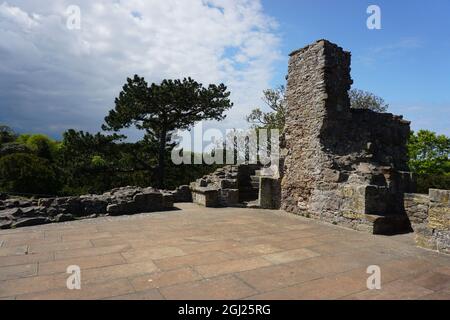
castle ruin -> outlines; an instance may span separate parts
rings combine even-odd
[[[350,75],[351,54],[326,40],[319,40],[313,44],[293,52],[290,56],[287,89],[288,115],[286,121],[285,136],[287,153],[282,188],[281,203],[284,210],[361,230],[366,230],[376,233],[394,233],[410,231],[410,225],[403,207],[403,193],[415,191],[412,176],[408,171],[406,143],[410,132],[410,123],[397,116],[370,111],[351,109],[348,92],[353,82]]]

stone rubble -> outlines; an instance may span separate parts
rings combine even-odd
[[[237,205],[239,201],[238,174],[238,166],[227,166],[218,169],[213,173],[205,176],[190,184],[190,187],[192,191],[193,202],[208,207],[226,206],[229,207]]]
[[[243,202],[257,200],[259,186],[255,186],[256,183],[251,179],[260,168],[260,165],[252,165],[244,164],[242,165],[228,165],[218,169],[213,173],[205,176],[190,184],[193,198],[193,202],[208,207],[229,207],[242,206]]]
[[[0,229],[16,228],[30,226],[59,222],[63,222],[82,219],[93,218],[100,216],[115,216],[171,210],[174,206],[174,202],[190,202],[190,192],[188,186],[183,186],[174,191],[163,191],[151,188],[127,187],[115,189],[100,195],[85,195],[76,197],[44,198],[38,200],[34,199],[7,198],[4,195],[0,201]]]

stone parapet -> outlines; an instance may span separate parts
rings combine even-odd
[[[416,241],[418,246],[444,253],[450,254],[450,190],[444,190],[430,189],[429,195],[415,194],[405,194],[404,200],[405,210],[410,220],[415,233]]]
[[[129,215],[160,211],[173,210],[175,198],[171,192],[150,188],[128,187],[124,187],[112,190],[101,195],[86,195],[74,197],[45,198],[37,200],[31,199],[8,199],[0,200],[0,229],[16,228],[60,222],[93,218],[100,216],[110,216]]]

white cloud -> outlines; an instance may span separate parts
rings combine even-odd
[[[107,111],[113,107],[113,103],[127,77],[137,73],[150,82],[158,82],[164,78],[177,78],[190,76],[204,84],[223,82],[229,86],[235,106],[228,114],[228,119],[219,125],[223,127],[245,127],[244,115],[260,103],[261,91],[269,86],[274,62],[279,58],[279,39],[276,33],[276,21],[264,14],[261,3],[257,0],[139,0],[61,1],[55,0],[33,1],[19,0],[1,3],[0,9],[0,120],[23,131],[42,131],[56,135],[68,128],[82,129],[92,131],[98,130]],[[66,26],[66,8],[75,4],[81,8],[81,30],[69,30]]]

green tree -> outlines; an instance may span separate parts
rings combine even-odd
[[[56,168],[51,165],[49,161],[31,154],[25,154],[17,153],[2,157],[0,160],[0,188],[3,192],[14,193],[18,193],[32,195],[53,195],[57,194],[60,188],[60,183]]]
[[[271,111],[267,112],[262,111],[260,108],[255,108],[247,117],[247,121],[251,124],[256,128],[274,129],[278,129],[283,130],[285,123],[286,107],[287,105],[285,95],[285,86],[279,86],[278,88],[272,89],[268,89],[263,92],[263,97],[262,99],[264,103]]]
[[[26,145],[19,143],[15,142],[11,142],[9,143],[5,143],[1,145],[0,146],[0,157],[16,153],[33,153]]]
[[[138,129],[146,131],[146,141],[157,145],[158,153],[157,183],[160,188],[164,187],[167,147],[171,143],[173,131],[190,129],[196,122],[204,120],[221,120],[225,118],[224,112],[233,106],[229,98],[230,94],[224,84],[216,85],[211,84],[206,88],[190,78],[181,80],[163,80],[161,84],[154,83],[149,86],[145,79],[135,75],[133,79],[128,78],[119,96],[115,101],[115,107],[105,119],[106,124],[102,129],[118,131],[134,125]]]
[[[50,161],[54,161],[56,159],[60,146],[60,144],[54,140],[43,134],[32,134],[34,135],[26,134],[22,134],[17,138],[16,142],[22,144],[32,151],[35,155],[39,157],[44,158]]]
[[[417,188],[419,193],[428,193],[429,188],[444,189],[450,189],[450,138],[444,135],[437,135],[436,133],[426,130],[421,130],[416,133],[412,132],[408,143],[409,161],[410,170],[417,174]]]
[[[68,130],[63,135],[63,139],[58,159],[58,163],[64,172],[64,193],[69,194],[96,193],[101,193],[114,187],[121,186],[122,183],[127,184],[128,180],[121,180],[124,171],[133,171],[129,164],[121,161],[124,156],[124,151],[122,147],[121,140],[125,137],[117,135],[106,136],[99,133],[95,134],[86,133],[82,131]],[[125,155],[128,155],[128,149]]]
[[[416,133],[412,132],[408,143],[409,157],[410,159],[409,164],[411,171],[421,174],[446,174],[450,173],[450,138],[443,135],[438,135],[434,132],[426,130],[421,130]]]
[[[377,112],[386,112],[390,106],[384,101],[384,99],[373,94],[373,93],[357,89],[350,89],[349,94],[351,104],[351,108],[356,109],[362,109],[371,110]]]

